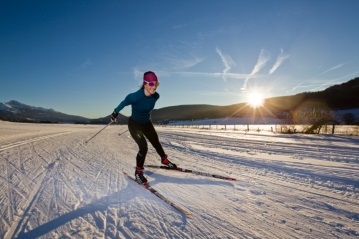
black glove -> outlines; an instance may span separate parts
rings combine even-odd
[[[116,118],[118,117],[118,113],[114,111],[111,116],[111,120],[112,122],[116,122]]]

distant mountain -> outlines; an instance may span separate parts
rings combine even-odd
[[[14,100],[6,103],[0,103],[0,119],[2,120],[20,122],[36,122],[59,123],[71,123],[80,122],[87,123],[89,120],[83,117],[64,114],[65,113],[58,112],[52,109],[47,109],[40,107],[36,107],[27,105]]]
[[[36,107],[27,105],[14,100],[4,103],[0,103],[0,120],[16,122],[25,122],[48,123],[70,123],[93,124],[101,124],[110,122],[110,116],[105,117],[97,119],[89,119],[84,117],[65,114],[51,109],[47,109],[40,107]],[[121,115],[120,118],[125,120],[128,118]]]
[[[339,85],[335,85],[328,88],[322,91],[314,92],[306,92],[298,94],[291,96],[278,97],[272,98],[266,100],[265,107],[271,110],[272,109],[281,111],[286,110],[293,110],[297,108],[307,106],[307,107],[314,106],[318,106],[327,107],[334,110],[344,110],[348,109],[359,108],[359,77],[346,82]]]
[[[238,117],[252,116],[252,114],[269,117],[275,117],[284,111],[290,111],[302,107],[326,107],[335,110],[342,110],[359,108],[359,77],[342,84],[332,86],[322,91],[314,92],[307,92],[294,95],[269,98],[265,99],[263,106],[255,110],[245,103],[242,103],[225,106],[203,105],[184,105],[161,108],[153,111],[152,116],[153,121],[189,120],[203,119],[207,118],[211,119],[215,118]]]
[[[257,115],[265,117],[275,117],[284,112],[291,111],[303,107],[326,107],[335,110],[345,110],[359,108],[359,77],[342,84],[332,86],[322,91],[314,92],[306,92],[290,96],[275,97],[266,99],[263,106],[255,110],[245,103],[234,104],[226,106],[204,105],[183,105],[167,107],[153,110],[151,119],[155,122],[163,122],[177,120],[185,120],[210,119],[232,117],[241,117]],[[20,122],[35,122],[58,123],[73,123],[96,124],[107,124],[110,120],[110,115],[97,119],[90,119],[78,116],[68,115],[54,110],[31,106],[13,100],[6,103],[0,103],[0,120]],[[128,117],[119,114],[119,123],[127,123]]]

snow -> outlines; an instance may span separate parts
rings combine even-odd
[[[263,131],[243,131],[212,129],[197,129],[169,127],[156,127],[163,146],[172,161],[185,168],[236,178],[238,181],[229,181],[192,174],[151,168],[146,168],[145,173],[153,188],[181,207],[191,212],[191,216],[184,215],[125,176],[123,171],[133,175],[137,148],[125,126],[111,125],[86,144],[87,140],[105,126],[89,125],[21,124],[0,121],[0,199],[1,207],[0,238],[359,238],[359,138],[354,136],[332,135],[284,135]],[[160,159],[150,145],[146,164],[160,165]]]
[[[12,106],[6,103],[1,103],[0,101],[0,110],[11,111],[15,113],[19,112],[18,111],[17,109],[13,109]]]

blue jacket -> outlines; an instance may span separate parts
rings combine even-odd
[[[145,123],[151,120],[151,113],[155,106],[156,101],[159,99],[160,95],[156,92],[152,95],[148,96],[145,95],[144,90],[145,89],[141,89],[133,93],[128,94],[125,98],[114,110],[114,111],[118,113],[126,106],[131,105],[132,107],[131,119],[139,123]]]

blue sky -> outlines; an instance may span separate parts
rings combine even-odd
[[[322,90],[332,85],[342,83],[359,76],[359,0],[256,0],[170,0],[136,0],[132,1],[116,0],[95,1],[91,0],[46,0],[20,1],[1,0],[0,8],[0,102],[15,100],[31,105],[54,109],[60,112],[92,118],[102,117],[111,113],[127,94],[136,91],[141,84],[143,72],[151,70],[157,73],[161,84],[157,91],[162,95],[155,108],[187,104],[228,105],[245,102],[250,92],[259,91],[265,98]],[[121,113],[129,115],[131,107],[127,107]]]

